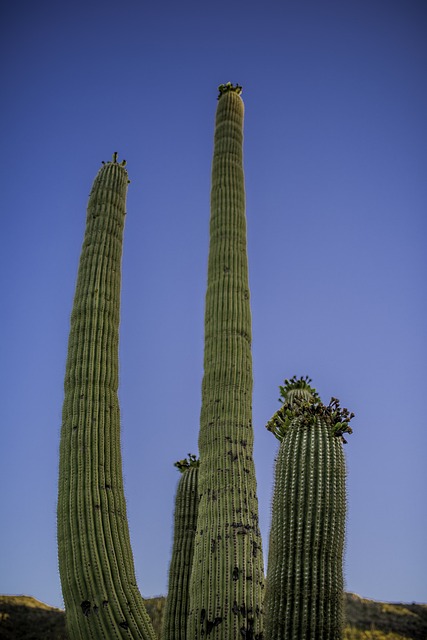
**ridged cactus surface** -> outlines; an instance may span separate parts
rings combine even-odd
[[[281,441],[276,464],[266,590],[266,639],[271,640],[341,640],[343,632],[343,557],[346,513],[345,462],[342,444],[344,431],[351,432],[348,422],[353,417],[334,399],[325,407],[308,380],[294,378],[281,388],[285,402],[267,426]]]
[[[194,548],[194,543],[197,521],[198,493],[197,489],[199,468],[199,463],[195,456],[190,455],[188,459],[181,460],[175,464],[182,473],[178,486],[175,500],[174,529],[173,545],[169,573],[168,591],[163,619],[162,640],[187,640],[187,625],[189,601],[189,584]]]
[[[123,162],[119,164],[115,153],[112,162],[104,164],[95,179],[88,204],[86,229],[82,250],[72,313],[65,381],[65,394],[60,445],[58,520],[59,567],[70,640],[133,638],[154,640],[154,632],[137,587],[129,535],[123,486],[118,395],[118,357],[122,244],[128,176]]]
[[[255,472],[253,460],[251,323],[247,261],[245,199],[242,149],[244,107],[240,96],[241,86],[221,85],[216,117],[211,196],[210,239],[207,288],[205,308],[205,343],[201,417],[199,440],[200,467],[199,472],[199,504],[192,573],[190,585],[190,608],[187,638],[193,640],[209,637],[219,640],[262,639],[263,559],[259,527]]]

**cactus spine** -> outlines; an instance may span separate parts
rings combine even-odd
[[[294,379],[286,380],[284,387],[280,387],[284,404],[266,426],[281,440],[276,466],[266,590],[266,637],[270,640],[338,640],[342,638],[343,616],[343,556],[346,512],[345,461],[342,446],[343,432],[351,432],[348,422],[353,416],[333,398],[328,406],[324,406],[308,378]]]
[[[200,463],[199,478],[199,504],[192,574],[190,584],[190,609],[187,638],[196,640],[208,635],[217,640],[262,639],[263,560],[259,527],[255,472],[253,459],[251,323],[246,242],[245,198],[242,148],[244,107],[240,96],[241,86],[221,85],[217,109],[212,172],[210,238],[205,316],[205,343],[201,417],[199,440]]]
[[[118,354],[122,244],[128,176],[123,162],[119,164],[115,153],[112,162],[106,163],[96,176],[88,203],[86,230],[82,249],[72,314],[65,379],[65,394],[60,446],[58,517],[58,546],[60,574],[70,636],[72,640],[127,638],[154,640],[154,633],[136,584],[127,520],[123,486],[120,441],[120,422],[118,396]]]
[[[199,466],[199,462],[194,455],[189,454],[189,458],[180,461],[175,464],[182,474],[178,485],[175,502],[174,527],[174,536],[171,561],[170,566],[168,592],[163,620],[162,635],[162,640],[186,640],[187,635],[186,631],[188,614],[188,598],[189,584],[194,548],[194,540],[197,522],[198,493],[197,489]]]

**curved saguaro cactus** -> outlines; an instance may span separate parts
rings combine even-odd
[[[182,474],[177,489],[175,501],[174,528],[174,538],[169,573],[168,593],[164,612],[162,632],[162,640],[186,640],[187,632],[189,583],[194,549],[194,540],[197,522],[198,493],[197,489],[199,462],[194,455],[189,454],[189,458],[180,461],[175,464]]]
[[[338,640],[342,639],[343,617],[343,556],[346,512],[345,463],[342,447],[343,433],[350,432],[349,422],[353,416],[333,398],[328,406],[323,405],[309,378],[293,378],[280,388],[284,404],[266,426],[281,440],[276,465],[266,589],[265,614],[266,637],[270,640]]]
[[[118,396],[118,354],[122,244],[128,176],[123,162],[119,164],[115,153],[112,162],[104,164],[95,179],[88,204],[86,230],[82,250],[72,313],[65,381],[65,394],[60,446],[58,517],[58,545],[60,574],[70,640],[133,638],[154,640],[154,633],[136,584],[133,559],[130,543],[123,486],[120,440],[120,422]]]
[[[212,175],[209,261],[205,313],[205,343],[201,417],[199,440],[200,465],[199,474],[199,505],[191,581],[188,639],[196,640],[209,636],[217,640],[260,639],[262,635],[263,560],[259,527],[255,472],[253,460],[251,323],[246,242],[245,196],[242,152],[244,107],[240,96],[241,86],[221,85],[217,110]]]

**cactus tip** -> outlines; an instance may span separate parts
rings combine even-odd
[[[198,467],[199,465],[199,460],[196,455],[190,453],[188,454],[188,458],[189,459],[185,458],[174,463],[174,466],[177,467],[180,472],[183,473],[188,469],[194,467]]]
[[[237,94],[237,95],[241,95],[242,91],[242,86],[237,84],[234,85],[230,82],[225,83],[227,84],[223,84],[219,85],[218,90],[219,92],[218,99],[224,94],[230,91],[231,91]]]

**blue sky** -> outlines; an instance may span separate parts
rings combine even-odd
[[[115,151],[127,161],[130,178],[124,246],[120,354],[120,390],[125,486],[137,575],[143,596],[165,594],[172,537],[173,504],[178,474],[172,463],[197,449],[203,357],[203,317],[207,267],[210,175],[217,85],[229,81],[243,85],[248,238],[253,332],[255,458],[263,541],[267,553],[276,441],[263,427],[278,407],[278,386],[286,376],[309,374],[325,402],[333,395],[357,415],[347,449],[349,504],[345,569],[347,590],[381,600],[427,602],[427,490],[425,408],[427,374],[425,258],[427,187],[427,7],[424,1],[284,1],[150,2],[27,2],[18,0],[2,9],[0,50],[3,97],[1,105],[1,177],[2,243],[0,275],[5,306],[1,321],[2,445],[0,449],[1,520],[0,535],[0,593],[26,593],[55,606],[62,606],[56,549],[56,507],[59,440],[68,331],[89,190],[101,163]]]

